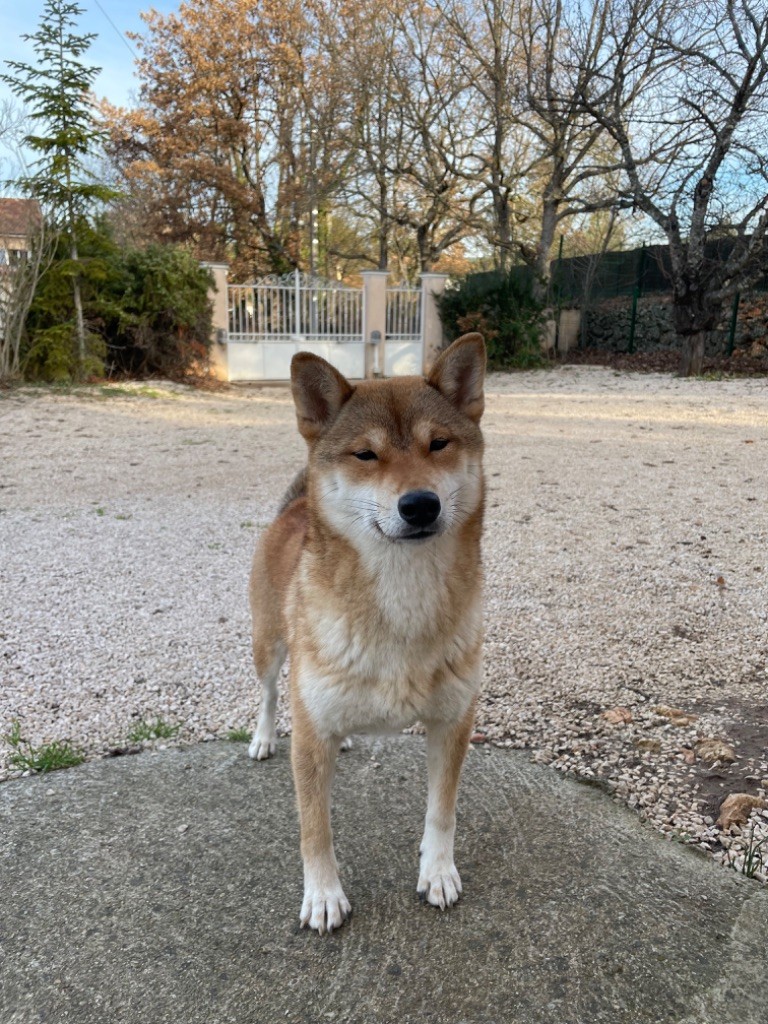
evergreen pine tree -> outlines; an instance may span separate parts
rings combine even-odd
[[[34,65],[15,61],[6,62],[12,73],[0,74],[0,79],[22,100],[37,132],[25,136],[24,143],[37,157],[32,163],[29,173],[11,183],[41,202],[47,214],[64,234],[69,252],[77,359],[80,376],[86,371],[86,337],[80,283],[82,269],[78,253],[78,227],[94,204],[114,198],[114,191],[93,180],[83,163],[101,142],[102,134],[94,118],[91,88],[101,68],[83,65],[82,60],[96,34],[76,34],[75,27],[83,9],[68,0],[46,0],[36,33],[21,37],[33,43],[38,62]]]

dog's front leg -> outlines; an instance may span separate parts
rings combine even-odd
[[[462,767],[467,751],[475,716],[474,700],[462,719],[452,723],[437,722],[427,723],[428,800],[424,832],[420,850],[420,869],[417,890],[431,904],[444,909],[456,903],[462,891],[461,880],[454,862],[455,811],[458,787]]]
[[[292,744],[292,764],[300,818],[301,846],[304,870],[304,896],[300,919],[302,927],[308,926],[321,934],[339,927],[350,913],[351,908],[340,883],[334,850],[330,816],[331,806],[331,790],[340,738],[336,737],[325,739],[319,737],[305,710],[299,702],[295,702]]]

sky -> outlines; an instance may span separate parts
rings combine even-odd
[[[97,96],[106,98],[115,105],[128,105],[139,89],[134,73],[134,57],[130,48],[134,45],[124,37],[131,31],[143,31],[144,25],[140,18],[140,12],[154,9],[162,13],[170,13],[178,8],[179,0],[78,0],[83,12],[73,30],[77,34],[95,33],[97,37],[83,58],[85,64],[102,68],[93,88]],[[37,29],[45,0],[0,0],[0,69],[6,71],[4,61],[17,60],[32,64],[36,61],[32,44],[19,38],[24,34],[33,34]],[[0,83],[0,97],[10,96],[7,86]]]

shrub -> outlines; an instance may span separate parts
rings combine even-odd
[[[136,376],[158,375],[175,378],[182,377],[207,361],[211,331],[211,311],[208,295],[211,282],[210,274],[185,250],[169,246],[152,245],[143,250],[128,250],[122,258],[122,271],[126,288],[117,303],[117,318],[106,326],[107,366],[109,373]]]
[[[173,246],[152,245],[144,249],[118,248],[105,222],[82,224],[78,228],[79,261],[75,265],[61,243],[49,268],[40,279],[27,318],[22,358],[26,378],[57,381],[76,377],[78,368],[75,337],[71,274],[79,273],[87,340],[88,359],[86,369],[88,375],[166,376],[179,379],[207,362],[211,330],[210,275],[187,251]]]
[[[460,280],[456,287],[448,288],[438,300],[439,313],[446,332],[452,337],[468,331],[479,331],[485,336],[488,352],[489,366],[494,369],[530,368],[544,365],[546,361],[541,348],[542,307],[534,300],[529,287],[518,279],[513,271],[507,274],[496,271],[468,275]]]
[[[109,239],[85,222],[78,227],[79,258],[76,264],[71,258],[65,239],[59,234],[50,264],[38,281],[26,320],[21,352],[22,371],[26,378],[50,381],[65,381],[77,376],[79,370],[75,326],[75,314],[71,275],[78,273],[86,328],[86,375],[103,373],[103,361],[106,349],[96,318],[94,323],[93,308],[106,288],[110,287],[110,277],[115,274],[111,262],[115,248]]]

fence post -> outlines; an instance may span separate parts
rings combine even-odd
[[[229,381],[228,352],[229,315],[228,288],[228,265],[222,263],[202,262],[201,266],[209,270],[213,278],[213,288],[207,293],[212,306],[212,331],[209,355],[211,372],[218,380]]]
[[[422,372],[426,373],[433,363],[445,340],[443,326],[438,312],[437,299],[444,291],[449,275],[429,272],[421,274],[421,330],[422,352]]]
[[[633,290],[630,327],[628,349],[628,354],[634,354],[635,348],[635,335],[638,297],[639,293],[639,288],[637,284]]]
[[[556,356],[559,352],[560,346],[560,339],[562,307],[562,264],[564,236],[561,232],[559,243],[559,247],[556,272],[557,282],[556,288],[557,292],[556,315],[554,341],[554,352]]]
[[[301,304],[301,278],[298,266],[294,272],[294,307],[295,311],[294,318],[294,335],[298,338],[305,334]]]
[[[383,376],[385,363],[386,313],[386,289],[389,271],[363,271],[361,275],[363,282],[363,341],[365,345],[365,377]]]
[[[729,336],[727,352],[727,356],[730,357],[733,355],[735,344],[735,337],[740,299],[740,292],[737,291],[734,296],[729,332]]]
[[[639,258],[639,264],[636,285],[639,297],[643,295],[643,289],[646,261],[646,248],[645,243],[643,241]]]

